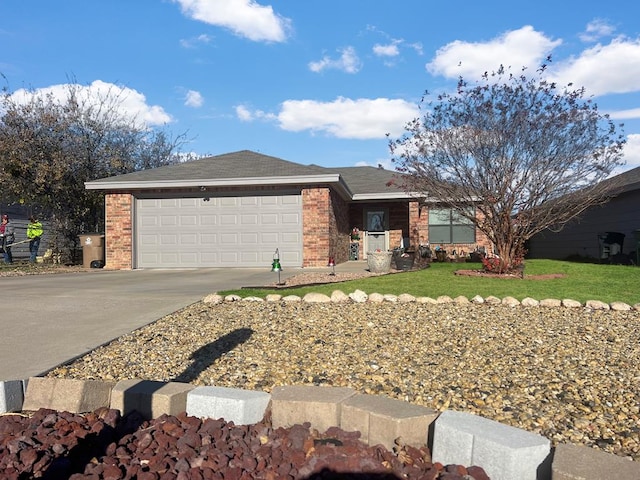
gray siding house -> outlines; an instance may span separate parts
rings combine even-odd
[[[608,203],[590,208],[578,218],[569,223],[560,232],[545,231],[538,234],[531,239],[528,246],[528,258],[564,259],[574,256],[585,257],[607,262],[613,255],[626,254],[634,263],[638,264],[638,251],[640,240],[640,166],[616,176],[613,180],[621,182],[616,194]]]

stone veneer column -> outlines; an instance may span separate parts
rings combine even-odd
[[[107,269],[128,270],[133,268],[133,231],[132,227],[133,215],[133,205],[134,197],[130,194],[107,194],[105,200],[105,266]]]

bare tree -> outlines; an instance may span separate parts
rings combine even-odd
[[[460,78],[456,93],[438,95],[435,100],[428,101],[428,91],[421,102],[422,118],[416,118],[405,127],[406,133],[400,139],[390,140],[391,151],[399,171],[404,172],[404,188],[411,192],[420,192],[475,224],[491,241],[497,254],[496,269],[500,272],[510,271],[520,263],[524,255],[525,242],[535,234],[549,228],[559,228],[591,206],[605,201],[615,188],[615,181],[604,181],[621,162],[624,138],[607,116],[599,114],[596,103],[584,98],[584,88],[571,90],[571,84],[562,89],[544,79],[545,69],[543,65],[532,78],[525,77],[525,69],[517,77],[501,67],[472,86]]]
[[[81,87],[73,83],[66,86],[65,98],[61,100],[52,95],[33,91],[20,98],[5,90],[0,99],[0,181],[2,185],[2,200],[7,203],[19,203],[32,206],[44,214],[51,223],[51,238],[59,251],[75,246],[79,234],[104,229],[104,196],[99,192],[85,190],[84,182],[123,173],[179,162],[177,150],[184,140],[184,134],[172,139],[166,132],[150,129],[122,113],[119,107],[123,100],[117,90],[110,90],[97,99],[82,95]]]

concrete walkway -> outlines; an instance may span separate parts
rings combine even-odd
[[[277,275],[268,268],[261,269],[192,269],[113,271],[93,269],[78,273],[5,277],[0,278],[0,380],[17,380],[39,375],[62,363],[82,355],[99,346],[200,300],[210,293],[249,286],[264,285],[277,281]],[[336,271],[361,271],[366,268],[366,262],[347,262],[336,267]],[[285,268],[281,273],[282,280],[294,275],[310,271],[330,271],[330,268],[316,269]]]

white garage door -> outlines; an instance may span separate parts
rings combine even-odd
[[[302,208],[301,195],[192,198],[136,199],[136,256],[138,268],[197,267],[253,267],[270,268],[277,248],[283,267],[287,265],[298,267],[302,266]]]

